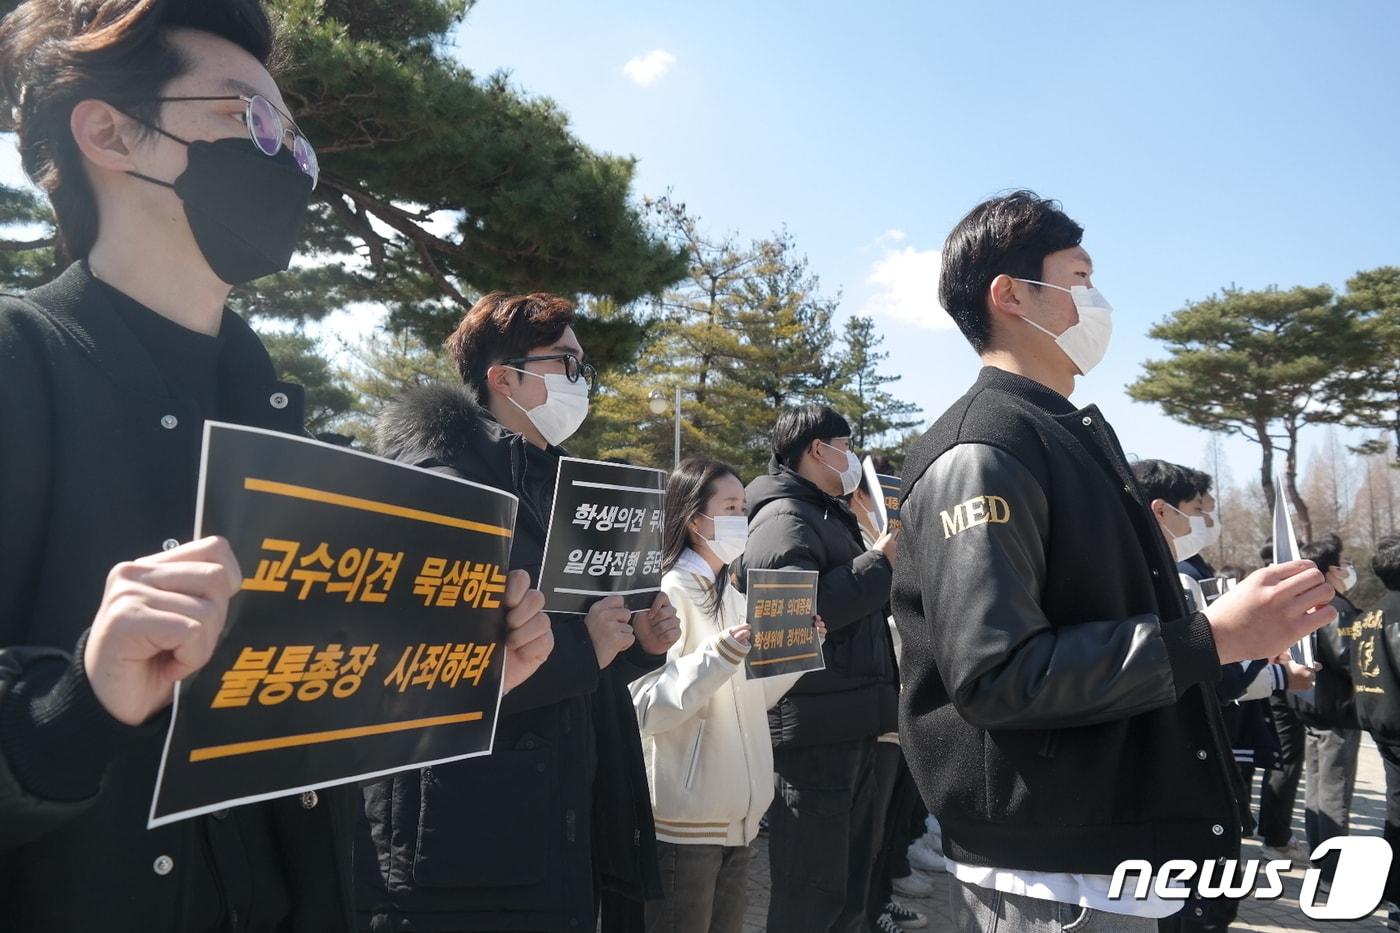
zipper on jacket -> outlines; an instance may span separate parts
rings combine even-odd
[[[1059,731],[1054,729],[1047,729],[1042,740],[1039,756],[1046,759],[1054,759],[1058,747]]]
[[[701,718],[691,755],[684,787],[688,790],[692,787],[693,782],[698,765],[698,760],[701,743],[707,720]]]

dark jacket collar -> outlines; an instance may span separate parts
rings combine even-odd
[[[70,266],[54,281],[29,292],[25,298],[40,307],[90,355],[95,364],[125,390],[151,398],[164,398],[168,391],[154,362],[112,305],[112,301],[86,264],[80,261]],[[245,320],[225,307],[219,333],[225,342],[218,359],[218,381],[223,387],[246,388],[260,399],[273,389],[294,388],[279,383],[263,343]],[[295,387],[295,399],[301,401],[300,387]],[[284,404],[284,408],[301,408]]]
[[[751,521],[757,516],[762,508],[770,502],[786,499],[805,501],[825,511],[834,511],[859,534],[859,524],[845,502],[824,492],[815,484],[787,466],[779,463],[775,457],[769,459],[768,474],[757,477],[747,486],[748,514]]]
[[[518,494],[522,501],[522,514],[533,514],[542,535],[549,521],[545,508],[521,485],[527,475],[539,476],[551,495],[559,457],[568,456],[564,449],[553,445],[541,451],[522,436],[498,423],[467,386],[452,384],[431,384],[410,390],[386,406],[376,424],[376,451],[383,456],[426,467],[449,466],[468,479]]]
[[[1020,398],[1054,415],[1069,415],[1075,412],[1076,408],[1069,400],[1052,389],[1030,378],[1009,372],[993,366],[983,366],[973,390],[984,388],[992,388]]]

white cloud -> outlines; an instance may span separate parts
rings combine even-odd
[[[871,247],[879,249],[887,250],[892,246],[897,243],[903,242],[908,236],[904,231],[897,228],[891,228],[882,233],[873,243]]]
[[[624,73],[636,84],[644,87],[653,84],[667,73],[676,62],[675,56],[669,52],[662,49],[655,49],[643,55],[632,58],[623,67]]]
[[[954,323],[940,305],[938,299],[938,285],[941,266],[941,249],[920,250],[911,245],[896,249],[891,246],[907,238],[901,230],[888,230],[876,242],[876,246],[883,249],[883,255],[872,263],[865,283],[874,289],[861,308],[861,315],[880,316],[934,330],[953,329]]]

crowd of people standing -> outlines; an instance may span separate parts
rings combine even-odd
[[[616,596],[596,601],[582,619],[545,614],[538,584],[562,447],[584,422],[598,381],[567,300],[550,294],[486,294],[465,314],[444,347],[461,381],[411,390],[379,414],[376,453],[512,493],[519,499],[505,603],[509,667],[492,754],[147,828],[146,817],[173,685],[207,662],[244,576],[225,540],[190,538],[202,423],[213,419],[303,435],[302,390],[279,380],[257,335],[225,306],[231,288],[288,267],[320,169],[268,69],[274,32],[258,0],[24,1],[0,23],[0,75],[26,170],[50,197],[69,267],[49,285],[0,302],[0,926],[21,931],[628,931],[738,933],[743,924],[752,842],[766,826],[771,890],[765,928],[776,933],[917,929],[929,920],[894,898],[928,891],[920,872],[950,872],[956,930],[1224,930],[1235,905],[1201,895],[1112,897],[1108,879],[1124,860],[1230,860],[1253,825],[1248,785],[1266,771],[1260,826],[1269,850],[1297,860],[1307,852],[1286,830],[1303,766],[1309,845],[1346,833],[1361,730],[1376,738],[1388,773],[1387,840],[1400,836],[1400,538],[1385,538],[1373,562],[1389,596],[1364,612],[1345,597],[1356,578],[1335,535],[1302,546],[1302,558],[1246,572],[1210,568],[1201,554],[1220,529],[1205,475],[1163,460],[1129,461],[1097,406],[1070,403],[1076,382],[1107,353],[1113,320],[1077,225],[1054,203],[1022,190],[983,201],[955,226],[944,249],[939,299],[984,365],[975,383],[934,422],[902,463],[901,531],[883,528],[845,416],[819,403],[775,411],[768,470],[754,478],[705,456],[681,461],[666,482],[662,592],[637,613]],[[746,572],[765,568],[815,571],[822,671],[760,679],[747,678]],[[1289,648],[1316,631],[1318,668],[1295,662]]]

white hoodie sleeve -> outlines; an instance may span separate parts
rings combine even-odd
[[[701,712],[715,692],[737,674],[742,675],[742,667],[749,648],[728,636],[726,631],[713,632],[714,624],[695,600],[700,590],[681,584],[671,573],[663,581],[663,588],[676,608],[681,629],[680,637],[668,652],[667,662],[660,668],[633,682],[630,687],[641,733],[645,735],[655,735],[675,728]]]

